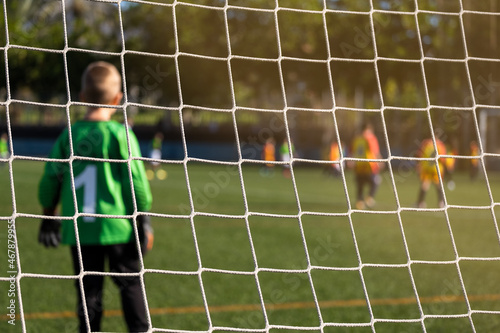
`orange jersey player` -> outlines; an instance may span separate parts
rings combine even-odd
[[[474,158],[469,161],[471,162],[470,169],[470,179],[474,181],[477,177],[479,168],[479,160],[478,158]],[[472,157],[476,157],[480,155],[480,152],[479,147],[476,141],[472,141],[470,144],[470,156]]]
[[[357,185],[357,196],[356,209],[364,209],[365,205],[370,208],[374,206],[375,203],[374,196],[378,187],[380,176],[378,175],[380,170],[379,162],[373,161],[356,161],[354,166],[355,178]],[[362,133],[355,137],[352,146],[353,157],[360,159],[381,159],[380,153],[379,144],[377,139],[373,132],[373,127],[369,124],[365,124],[363,127]],[[369,191],[368,196],[364,197],[363,190],[366,185],[369,185]]]
[[[444,205],[444,201],[439,179],[444,177],[446,166],[446,158],[438,158],[437,163],[433,160],[423,160],[418,163],[417,170],[419,174],[420,182],[421,183],[417,203],[417,207],[421,208],[425,207],[425,196],[432,183],[436,186],[438,195],[438,206],[442,208]],[[436,146],[435,148],[433,139],[425,139],[422,143],[419,149],[418,157],[430,159],[436,157],[436,149],[437,147],[437,155],[446,155],[446,148],[442,141],[438,139],[435,140]]]
[[[265,143],[263,149],[263,160],[273,162],[275,161],[275,142],[273,138],[268,138]],[[270,163],[265,165],[268,167],[274,167],[274,164]]]
[[[331,164],[328,168],[328,174],[338,177],[341,175],[341,167],[340,163],[341,155],[341,149],[338,143],[339,142],[333,141],[330,145],[328,155],[328,161],[332,161],[337,163],[331,163]]]
[[[275,156],[276,152],[275,145],[275,140],[271,137],[266,140],[266,141],[263,147],[262,154],[262,159],[267,162],[273,162],[276,160]],[[264,167],[263,167],[261,171],[263,176],[269,176],[273,174],[274,170],[274,164],[272,163],[266,163]]]

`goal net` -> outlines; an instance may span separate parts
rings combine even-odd
[[[83,290],[84,276],[102,275],[109,281],[121,273],[84,271],[74,274],[68,249],[46,249],[37,243],[38,223],[43,217],[36,193],[47,157],[59,134],[84,117],[87,105],[79,100],[81,73],[90,62],[103,59],[117,66],[122,78],[123,99],[112,119],[126,125],[129,151],[132,130],[137,136],[142,154],[122,161],[99,159],[96,163],[124,163],[131,178],[133,161],[140,160],[145,164],[153,195],[152,211],[144,212],[134,206],[131,215],[96,214],[92,209],[54,218],[77,225],[96,217],[130,219],[137,234],[136,220],[139,215],[150,215],[155,233],[155,246],[147,256],[140,255],[140,278],[150,332],[274,332],[278,330],[328,332],[378,332],[493,331],[500,326],[500,234],[496,216],[500,194],[500,149],[498,143],[500,100],[500,1],[446,0],[166,0],[99,0],[34,0],[19,2],[3,0],[0,32],[2,56],[0,75],[0,245],[0,309],[0,332],[78,332],[75,285]],[[107,282],[102,295],[104,312],[102,332],[127,331],[121,310],[120,289]],[[64,161],[72,171],[75,163],[88,159],[82,149],[72,151]],[[72,195],[87,181],[88,175],[71,173]],[[88,308],[84,305],[83,314],[89,322]]]

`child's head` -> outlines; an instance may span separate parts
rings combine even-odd
[[[373,131],[373,125],[371,123],[367,122],[363,124],[362,129],[363,132],[369,131]]]
[[[80,97],[84,102],[96,104],[111,105],[116,105],[120,104],[123,95],[121,91],[122,82],[121,81],[121,76],[116,67],[108,62],[98,61],[88,65],[82,76],[82,89],[80,95]]]

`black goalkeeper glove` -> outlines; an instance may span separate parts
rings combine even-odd
[[[57,247],[61,241],[60,226],[61,228],[61,221],[52,219],[43,219],[41,222],[38,238],[38,242],[42,244],[47,248],[52,247]]]
[[[151,250],[153,246],[154,236],[150,216],[144,215],[138,215],[136,219],[137,223],[139,239],[142,254],[144,255]]]

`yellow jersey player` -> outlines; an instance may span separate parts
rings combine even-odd
[[[442,189],[440,185],[440,177],[443,178],[446,170],[446,158],[439,158],[437,162],[438,166],[434,160],[420,160],[417,166],[420,182],[420,187],[417,202],[417,207],[421,208],[425,208],[425,196],[432,183],[436,186],[438,198],[438,205],[440,208],[444,207],[444,201]],[[432,139],[426,139],[421,144],[417,158],[418,157],[431,159],[436,157],[436,150]],[[446,155],[446,148],[442,141],[436,138],[437,155]]]

